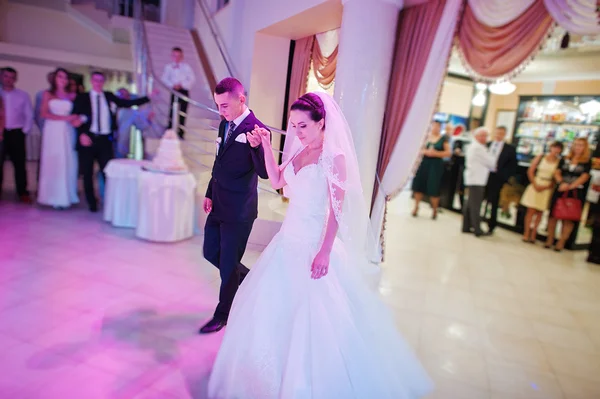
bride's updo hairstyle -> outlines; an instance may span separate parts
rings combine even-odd
[[[307,93],[302,96],[295,101],[291,106],[291,110],[295,110],[307,112],[310,116],[311,120],[318,122],[325,119],[326,114],[325,111],[325,107],[323,102],[319,96],[313,93]]]

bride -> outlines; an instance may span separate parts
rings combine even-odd
[[[52,206],[57,209],[63,209],[79,202],[77,191],[78,163],[75,147],[75,132],[71,122],[79,116],[71,115],[75,94],[69,91],[69,79],[68,72],[62,68],[58,68],[54,73],[51,89],[43,94],[41,109],[41,117],[45,120],[42,135],[42,144],[40,164],[40,172],[38,192],[38,203]]]
[[[319,399],[346,398],[411,399],[423,396],[431,390],[430,380],[410,349],[396,331],[392,316],[364,281],[375,266],[368,262],[366,247],[368,220],[350,129],[339,107],[329,95],[322,93],[308,93],[295,101],[291,108],[287,140],[292,140],[291,157],[279,168],[271,151],[265,150],[266,164],[272,186],[277,189],[287,186],[291,203],[280,231],[266,249],[241,286],[234,301],[227,329],[210,378],[208,397],[214,399]],[[261,143],[265,149],[270,148],[270,134],[266,129],[257,128],[246,136],[253,146]]]

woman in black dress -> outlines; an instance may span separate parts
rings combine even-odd
[[[415,203],[414,209],[412,214],[415,218],[418,215],[419,205],[425,195],[429,196],[433,210],[432,218],[436,220],[440,199],[440,195],[442,179],[444,172],[444,158],[451,157],[451,152],[447,137],[441,135],[441,123],[437,121],[433,121],[430,128],[430,132],[426,146],[422,151],[423,157],[422,161],[413,180],[412,187]]]
[[[550,209],[551,213],[548,224],[548,235],[545,247],[550,248],[554,243],[556,227],[558,220],[554,215],[554,207],[558,199],[567,191],[575,190],[577,197],[583,204],[585,200],[585,186],[590,177],[591,163],[591,159],[588,140],[582,138],[578,138],[573,142],[569,155],[561,160],[554,175],[554,179],[558,185],[552,197]],[[561,235],[555,246],[555,251],[561,252],[574,229],[575,223],[572,221],[562,220]]]

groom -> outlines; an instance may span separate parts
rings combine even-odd
[[[205,212],[209,214],[205,225],[204,246],[204,257],[220,270],[221,283],[218,304],[212,319],[199,330],[201,334],[217,332],[226,325],[232,302],[239,286],[249,271],[241,262],[254,221],[258,214],[258,177],[267,178],[263,149],[259,143],[254,146],[247,140],[246,133],[252,131],[256,126],[265,127],[247,107],[243,86],[237,79],[229,77],[222,80],[215,88],[214,98],[223,119],[219,127],[217,153],[203,206]]]

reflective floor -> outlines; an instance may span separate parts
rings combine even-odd
[[[131,230],[114,228],[103,222],[101,214],[91,214],[82,208],[62,211],[15,204],[6,194],[0,204],[0,349],[3,371],[0,375],[0,398],[37,399],[204,398],[207,378],[222,335],[198,336],[195,331],[211,314],[217,300],[218,272],[201,258],[202,236],[176,244],[154,244],[137,240]],[[393,309],[400,329],[419,356],[438,386],[431,399],[550,399],[557,398],[600,399],[600,267],[585,264],[585,252],[554,253],[537,246],[523,244],[516,234],[499,230],[495,236],[482,239],[460,233],[460,216],[446,211],[432,222],[429,209],[422,209],[420,218],[410,218],[410,201],[405,194],[391,204],[381,295]],[[245,261],[251,267],[262,248],[249,248]]]

